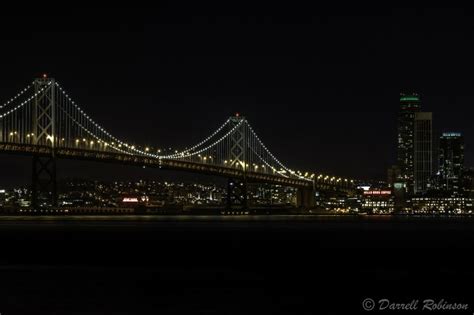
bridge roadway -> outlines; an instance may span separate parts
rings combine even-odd
[[[183,171],[239,179],[244,179],[248,182],[253,183],[266,183],[305,189],[312,189],[314,182],[295,178],[287,178],[277,174],[269,174],[265,173],[248,171],[217,165],[192,162],[188,161],[167,159],[161,159],[137,155],[81,149],[58,147],[54,148],[47,146],[28,144],[10,143],[0,142],[0,152],[14,154],[33,156],[51,156],[53,153],[56,158],[92,161],[127,165],[151,167],[169,170]],[[313,187],[319,190],[325,190],[347,192],[353,191],[351,184],[345,182],[333,183],[323,180],[316,180]]]

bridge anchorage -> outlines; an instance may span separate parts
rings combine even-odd
[[[56,159],[69,159],[84,160],[140,166],[199,173],[223,177],[228,179],[226,205],[227,209],[237,208],[244,210],[249,209],[248,185],[268,184],[293,187],[297,189],[297,207],[313,207],[315,191],[341,191],[349,193],[353,191],[353,181],[346,179],[295,171],[287,167],[275,157],[260,139],[245,117],[236,115],[229,118],[216,130],[202,141],[188,148],[170,153],[166,153],[155,147],[134,145],[117,138],[96,122],[70,97],[58,82],[51,78],[44,77],[35,80],[31,84],[5,103],[0,106],[0,152],[32,156],[32,207],[57,206]]]

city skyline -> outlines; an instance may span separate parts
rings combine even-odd
[[[439,138],[439,150],[433,150],[432,112],[425,112],[418,94],[401,93],[398,120],[397,152],[398,166],[388,168],[387,182],[361,182],[354,179],[288,167],[277,158],[258,136],[248,120],[239,113],[235,113],[201,142],[180,150],[144,145],[118,138],[112,134],[85,111],[58,81],[44,74],[0,106],[0,141],[2,153],[32,156],[32,184],[25,197],[9,203],[8,207],[21,211],[26,207],[33,213],[46,207],[69,206],[61,200],[61,191],[58,187],[58,173],[64,174],[62,168],[57,166],[57,161],[63,159],[98,162],[151,169],[155,168],[172,171],[181,171],[224,178],[227,180],[226,191],[219,199],[219,205],[230,211],[236,207],[247,210],[252,207],[249,191],[252,185],[288,186],[295,189],[293,206],[304,211],[323,210],[339,213],[359,213],[365,210],[370,213],[431,213],[435,211],[461,214],[472,213],[473,197],[472,168],[464,169],[464,143],[459,132],[443,133]],[[439,171],[434,171],[433,162],[437,153],[439,162]],[[146,204],[150,211],[156,205]],[[108,204],[118,204],[113,199]],[[147,201],[151,196],[143,196]]]
[[[437,157],[438,152],[437,152],[439,136],[443,133],[439,131],[441,130],[445,130],[443,131],[452,130],[441,126],[440,126],[435,121],[433,129],[433,147],[432,149],[433,153],[433,157]],[[376,177],[369,178],[366,176],[361,176],[356,179],[365,180],[386,180],[386,170],[379,170],[380,176]],[[131,173],[132,178],[142,178],[143,174],[139,175],[137,171],[132,169],[132,171],[130,171],[126,172],[124,176],[129,177]],[[64,173],[66,177],[77,176],[76,174],[81,174],[79,173],[74,174],[74,172],[70,173],[67,172],[72,168],[68,168],[67,163],[75,164],[68,161],[61,162],[65,164],[66,164],[66,170]],[[100,179],[104,177],[104,175],[92,175],[82,174],[86,176],[84,177],[93,179],[94,178]],[[161,174],[161,171],[155,175],[147,176],[145,177],[150,179],[154,176],[161,178],[163,174]],[[306,169],[294,168],[300,170],[313,172],[315,170],[313,169]],[[181,146],[172,147],[172,152],[175,148],[184,149],[183,145],[179,145]],[[93,163],[89,163],[86,168],[94,168]],[[434,173],[435,169],[437,166],[435,163],[432,168],[432,172],[430,173]],[[390,157],[389,161],[390,160],[396,160],[396,153],[394,156]],[[392,117],[392,124],[394,121],[396,125],[398,125],[396,122],[396,117]],[[335,176],[339,175],[337,171],[335,173],[331,174],[329,172],[329,175],[335,175]],[[135,144],[142,145],[141,143],[133,142],[133,139],[131,143]],[[9,159],[7,155],[6,158],[7,163],[11,162],[13,161],[8,161]],[[21,161],[18,163],[23,163],[20,156],[19,160]],[[419,103],[422,96],[416,96],[419,97]],[[116,179],[120,179],[124,177],[116,177]],[[405,93],[400,93],[400,95],[405,95]],[[436,112],[432,114],[436,117]],[[171,176],[176,176],[176,174],[172,174]],[[41,76],[45,76],[48,74],[44,74]],[[424,103],[421,99],[421,104],[422,102],[424,106]],[[392,149],[396,149],[395,145]],[[163,178],[167,178],[166,174]],[[461,130],[457,128],[456,131],[457,131]],[[399,98],[401,99],[404,97],[402,96]],[[399,102],[398,107],[400,107],[400,103]],[[108,179],[115,179],[112,177]],[[385,163],[389,164],[389,162],[388,161]],[[285,155],[284,151],[282,155]],[[389,169],[390,165],[388,165],[387,169],[388,167]],[[471,165],[465,165],[468,167]],[[364,169],[360,171],[364,172]],[[18,185],[18,182],[14,184]],[[430,114],[429,112],[430,116],[431,118],[431,112]],[[110,168],[113,169],[113,166]],[[419,95],[418,93],[415,95]],[[395,164],[394,162],[392,165]],[[94,172],[90,173],[93,174]],[[146,171],[149,172],[149,170]],[[239,114],[238,112],[237,115]],[[16,163],[11,163],[14,164]],[[101,168],[103,167],[98,167]]]

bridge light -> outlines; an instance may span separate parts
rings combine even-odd
[[[148,152],[149,150],[149,148],[147,146],[145,149],[145,152]]]
[[[47,74],[45,73],[41,76],[45,79],[47,78]]]

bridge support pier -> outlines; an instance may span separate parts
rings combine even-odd
[[[49,201],[51,206],[57,206],[57,193],[56,170],[56,160],[54,156],[44,157],[37,156],[33,156],[32,167],[32,206],[35,210],[40,206],[39,201],[41,197]]]
[[[242,210],[247,210],[248,206],[247,199],[247,184],[246,180],[240,180],[232,178],[229,178],[227,188],[227,201],[226,206],[227,210],[232,210],[233,206],[237,206]]]
[[[314,206],[315,204],[315,196],[314,189],[312,188],[298,188],[296,195],[296,206],[299,208],[309,208]]]

